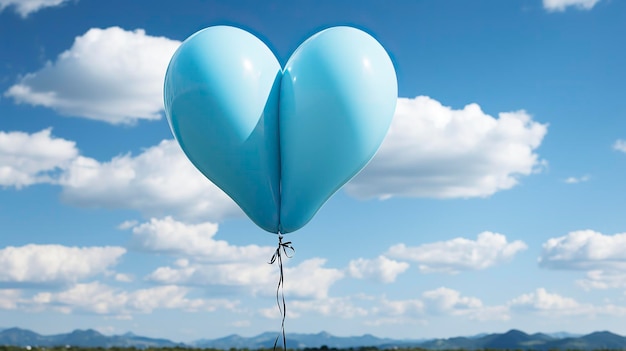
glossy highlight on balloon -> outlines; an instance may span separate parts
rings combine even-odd
[[[184,41],[172,58],[166,74],[164,92],[166,116],[176,139],[190,160],[205,176],[228,194],[259,227],[271,233],[288,233],[298,230],[309,222],[329,198],[364,167],[374,155],[385,137],[394,114],[397,97],[397,81],[393,64],[384,48],[369,34],[351,27],[333,27],[315,34],[300,45],[282,71],[275,57],[266,45],[250,33],[234,27],[216,26],[201,30]]]

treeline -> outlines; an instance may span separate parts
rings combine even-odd
[[[145,348],[127,347],[117,347],[115,346],[106,348],[100,347],[81,347],[67,346],[45,347],[29,346],[25,347],[15,346],[8,346],[0,345],[0,351],[282,351],[282,346],[276,349],[270,348],[249,349],[247,348],[232,348],[228,350],[209,348],[196,348],[180,346],[181,347],[149,347]],[[434,351],[416,347],[404,347],[384,348],[372,347],[342,348],[328,347],[324,345],[318,348],[289,349],[286,351],[385,351]],[[468,349],[438,350],[436,351],[534,351],[525,349],[492,349],[489,348],[485,349],[473,350]],[[554,349],[550,349],[546,351],[590,351],[588,350],[582,350],[570,349],[564,350]],[[597,349],[591,351],[618,351],[610,349]]]

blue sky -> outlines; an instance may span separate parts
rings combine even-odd
[[[397,70],[399,97],[391,129],[373,161],[321,209],[308,225],[289,236],[298,253],[286,262],[287,332],[328,332],[338,335],[370,334],[400,338],[441,337],[521,329],[530,332],[588,332],[605,329],[626,335],[626,223],[624,215],[626,148],[626,69],[626,2],[612,0],[370,1],[236,1],[0,0],[0,319],[5,327],[17,326],[48,334],[92,327],[107,334],[133,333],[182,341],[233,334],[250,335],[278,329],[280,322],[275,303],[276,267],[267,264],[277,239],[257,227],[223,194],[192,167],[173,140],[163,113],[161,88],[167,62],[182,40],[200,29],[214,25],[234,25],[261,37],[283,65],[300,43],[320,29],[348,24],[367,31],[387,49]]]

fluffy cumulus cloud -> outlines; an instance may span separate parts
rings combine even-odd
[[[543,6],[547,11],[554,12],[560,12],[564,11],[569,7],[571,7],[583,10],[589,10],[593,8],[600,0],[543,0]]]
[[[579,307],[581,305],[572,298],[564,297],[558,294],[549,293],[543,288],[538,288],[535,292],[524,294],[512,300],[510,304],[514,305],[527,306],[537,310],[565,310]]]
[[[347,270],[348,275],[354,278],[361,279],[370,279],[384,283],[391,283],[395,281],[398,275],[404,272],[409,268],[409,264],[405,262],[401,262],[393,260],[381,255],[375,259],[365,259],[361,258],[350,261]]]
[[[441,287],[434,290],[427,291],[422,294],[424,299],[426,307],[436,313],[440,313],[449,312],[456,313],[468,310],[482,307],[482,303],[479,299],[472,297],[462,297],[459,291],[443,287]]]
[[[543,316],[554,317],[580,315],[590,317],[603,316],[622,316],[626,315],[626,307],[621,306],[608,303],[607,304],[597,305],[579,302],[574,299],[557,294],[548,292],[545,288],[538,288],[533,292],[521,295],[509,301],[508,305],[514,310],[521,312],[528,312],[537,313]]]
[[[135,313],[149,313],[156,309],[180,309],[188,311],[213,311],[219,308],[232,309],[237,305],[238,301],[221,300],[210,300],[188,297],[189,292],[187,288],[172,286],[160,286],[128,292],[120,289],[110,287],[97,282],[82,284],[76,284],[67,290],[59,292],[41,292],[33,297],[29,304],[39,308],[48,308],[65,313],[79,312],[109,315],[117,315],[128,316]]]
[[[222,264],[204,264],[192,262],[186,259],[178,259],[173,266],[165,266],[157,268],[146,278],[150,281],[161,284],[172,284],[188,286],[208,286],[212,287],[221,286],[239,287],[248,288],[252,294],[261,290],[270,291],[266,289],[276,278],[275,273],[271,266],[264,261],[255,264],[238,262]]]
[[[201,286],[217,288],[222,287],[228,287],[252,294],[260,294],[266,296],[275,295],[278,276],[277,266],[269,265],[266,260],[254,262],[240,262],[217,264],[208,264],[193,262],[181,258],[172,266],[159,267],[146,278],[150,281],[166,285]],[[344,277],[344,273],[337,269],[324,267],[326,259],[315,258],[304,261],[294,267],[284,267],[285,280],[289,282],[285,287],[285,295],[297,298],[308,298],[319,299],[328,297],[328,291],[333,284]]]
[[[573,270],[586,271],[585,277],[577,281],[580,286],[586,289],[626,288],[626,275],[624,271],[626,267],[626,233],[607,235],[591,230],[584,230],[571,232],[564,236],[550,239],[544,243],[541,255],[538,260],[540,267],[551,269]]]
[[[542,251],[539,261],[540,266],[544,268],[555,269],[578,270],[617,270],[626,268],[626,233],[622,233],[613,235],[607,235],[591,230],[583,230],[571,232],[564,236],[549,239],[542,246]]]
[[[54,62],[49,62],[38,71],[25,75],[5,92],[5,96],[13,98],[16,102],[51,108],[64,115],[82,117],[115,124],[132,123],[139,119],[160,119],[162,107],[162,87],[166,69],[170,59],[180,42],[162,37],[149,36],[142,30],[127,31],[118,27],[111,27],[104,29],[93,28],[76,38],[71,48],[59,55]]]
[[[481,300],[475,297],[463,296],[459,291],[445,287],[441,287],[433,290],[424,291],[419,299],[391,300],[384,297],[379,301],[378,305],[371,310],[372,319],[369,324],[374,325],[393,324],[424,321],[425,317],[447,316],[462,317],[477,321],[492,320],[506,320],[510,318],[507,306],[485,306]]]
[[[103,162],[81,155],[74,141],[54,137],[50,128],[34,133],[0,131],[0,187],[10,187],[21,188],[40,183],[56,184],[62,187],[62,198],[67,203],[81,207],[87,207],[137,210],[147,217],[173,215],[179,218],[192,221],[200,219],[219,220],[229,216],[238,216],[243,213],[227,195],[202,175],[190,162],[174,140],[165,140],[157,145],[147,148],[137,155],[123,154]]]
[[[275,249],[271,247],[261,247],[256,245],[238,246],[230,245],[227,241],[213,239],[218,229],[218,224],[208,222],[196,224],[188,224],[175,220],[169,216],[161,219],[152,218],[149,222],[133,225],[132,230],[132,246],[140,250],[192,257],[197,260],[217,262],[250,261],[262,262],[268,259]]]
[[[544,312],[550,314],[568,315],[588,312],[590,307],[583,305],[571,298],[565,297],[555,293],[549,293],[543,288],[538,288],[533,292],[519,296],[511,300],[509,303],[512,307],[535,311]]]
[[[21,132],[6,132],[0,131],[0,186],[20,188],[38,183],[55,182],[59,172],[70,164],[78,155],[78,151],[73,141],[57,138],[51,135],[51,129],[46,129],[32,134]]]
[[[51,7],[59,6],[70,1],[68,0],[0,0],[0,12],[7,8],[12,7],[19,14],[24,18],[30,14],[38,11],[44,8]]]
[[[79,156],[69,165],[60,178],[59,183],[63,187],[62,197],[67,203],[83,207],[117,208],[138,210],[147,217],[159,217],[170,215],[187,220],[209,219],[216,220],[233,215],[240,215],[241,212],[232,200],[218,188],[204,177],[189,161],[174,140],[165,140],[135,156],[127,154],[116,157],[107,162],[100,162],[91,158]]]
[[[144,223],[123,223],[120,227],[132,230],[132,247],[145,251],[162,253],[177,257],[173,265],[159,267],[146,277],[148,281],[159,284],[206,288],[210,290],[224,290],[234,293],[260,294],[266,296],[270,296],[275,293],[278,274],[277,267],[267,263],[275,248],[254,245],[236,246],[224,241],[213,239],[219,225],[208,222],[193,224],[180,222],[168,217],[160,219],[153,219]],[[287,295],[298,297],[314,298],[327,296],[329,287],[344,275],[340,270],[323,267],[326,261],[322,259],[309,259],[294,267],[289,267],[289,261],[286,262],[285,275],[290,283],[285,290]]]
[[[518,253],[526,249],[527,245],[521,241],[508,242],[507,238],[501,234],[489,232],[483,232],[478,235],[476,240],[461,238],[409,247],[403,244],[398,244],[389,248],[386,255],[394,258],[418,262],[420,271],[427,273],[436,272],[453,274],[469,270],[480,270],[509,261]]]
[[[126,250],[120,247],[69,247],[58,245],[39,245],[31,244],[26,246],[16,247],[7,247],[0,250],[0,282],[11,284],[62,284],[73,283],[79,280],[94,276],[105,272],[109,267],[114,266]]]
[[[298,265],[292,268],[286,268],[284,277],[288,277],[290,284],[285,287],[285,293],[298,297],[319,299],[328,297],[328,291],[333,284],[343,278],[344,274],[341,270],[333,268],[328,268],[324,267],[326,263],[326,259],[320,258],[313,258],[304,261]],[[276,267],[274,267],[274,272],[273,280],[276,280]]]
[[[455,316],[463,316],[473,320],[481,321],[492,320],[506,320],[510,319],[509,310],[507,306],[485,306],[480,299],[473,297],[462,296],[460,292],[446,287],[442,287],[432,290],[422,293],[425,309],[432,314],[443,314]]]
[[[377,154],[366,168],[346,186],[346,191],[357,198],[389,198],[395,196],[445,198],[487,197],[500,190],[509,189],[518,184],[520,176],[528,175],[540,169],[543,163],[535,152],[540,145],[547,131],[547,126],[536,122],[524,111],[500,113],[498,118],[485,114],[477,104],[471,104],[458,111],[424,95],[413,99],[399,98],[394,119],[386,138]]]

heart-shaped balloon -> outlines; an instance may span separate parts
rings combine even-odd
[[[344,184],[359,172],[372,158],[385,136],[392,119],[397,98],[397,83],[394,67],[384,48],[365,32],[349,27],[336,27],[325,30],[306,40],[292,55],[283,72],[273,54],[258,38],[238,28],[218,26],[205,29],[185,40],[172,58],[166,74],[164,93],[166,114],[174,135],[189,158],[199,170],[232,198],[257,225],[269,232],[291,233],[308,223],[323,204]]]

